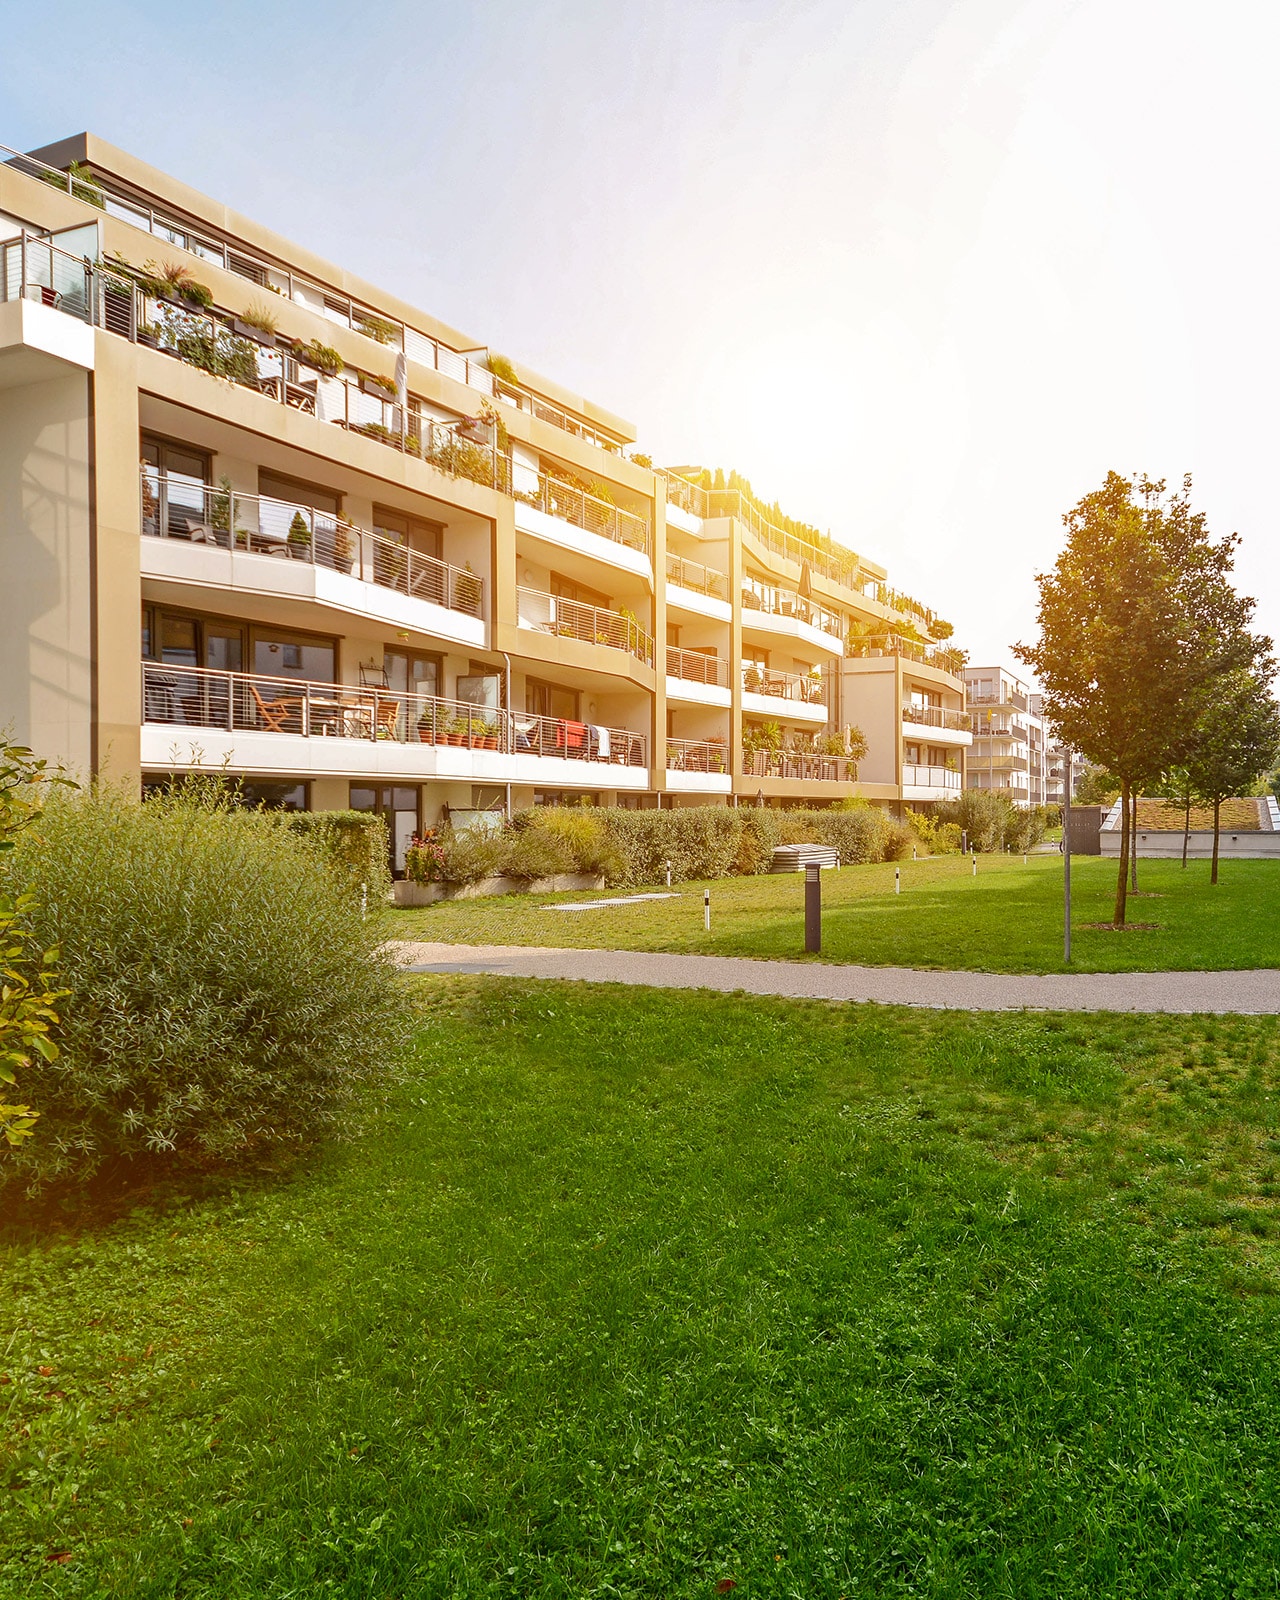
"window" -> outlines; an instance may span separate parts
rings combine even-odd
[[[419,789],[409,786],[376,786],[350,785],[349,800],[351,809],[372,812],[384,817],[388,825],[390,866],[394,875],[403,877],[406,852],[411,838],[420,828]]]
[[[552,572],[550,590],[553,596],[566,599],[581,604],[588,605],[603,609],[611,609],[611,600],[607,595],[556,574]]]
[[[908,742],[904,742],[903,753],[903,758],[905,763],[914,765],[920,763],[920,746],[916,743]]]
[[[438,560],[442,558],[444,524],[415,517],[376,504],[373,508],[373,527],[375,532],[395,543],[403,544],[416,551]]]
[[[241,780],[236,784],[239,801],[246,806],[259,809],[300,812],[309,810],[309,785],[304,782],[296,783],[285,780],[278,782],[255,780]]]
[[[253,672],[274,677],[292,677],[323,682],[334,682],[336,678],[336,647],[333,640],[267,628],[255,628],[253,632]]]
[[[573,721],[578,721],[579,696],[577,691],[530,677],[526,680],[525,707],[527,714],[557,718]]]
[[[422,653],[384,649],[384,668],[387,685],[393,692],[434,698],[440,695],[443,675],[441,657]]]
[[[299,480],[260,469],[258,475],[258,490],[260,495],[337,516],[341,506],[341,496],[334,491]]]
[[[190,538],[193,528],[206,522],[206,488],[210,480],[210,463],[208,455],[186,446],[143,435],[140,458],[144,467],[143,532],[149,535]]]

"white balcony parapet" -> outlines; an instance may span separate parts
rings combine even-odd
[[[473,617],[483,615],[482,577],[306,505],[171,478],[146,466],[141,473],[141,526],[143,535],[303,561]]]
[[[233,751],[239,742],[260,753],[275,744],[280,770],[389,769],[435,775],[511,776],[521,772],[551,783],[553,777],[537,773],[542,762],[556,769],[597,769],[603,786],[644,787],[648,779],[647,735],[629,730],[494,709],[428,695],[400,694],[382,689],[149,662],[142,663],[143,721],[155,740],[182,734],[189,745],[220,734],[231,738],[218,749]],[[390,761],[360,755],[358,745],[381,753],[394,746],[409,747]],[[333,756],[291,756],[290,747],[322,747]],[[484,757],[478,768],[470,757]]]

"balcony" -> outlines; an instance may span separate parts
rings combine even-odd
[[[971,730],[972,720],[969,714],[939,707],[907,705],[903,707],[902,716],[904,722],[931,728],[967,732]]]
[[[649,519],[629,511],[560,479],[539,473],[537,492],[518,492],[516,498],[523,505],[597,536],[637,551],[649,559],[652,554],[652,537]]]
[[[743,752],[741,774],[746,777],[787,779],[849,783],[856,782],[858,772],[857,763],[846,757],[824,755],[801,751],[780,751],[757,750]]]
[[[742,667],[742,705],[744,711],[770,717],[821,724],[827,720],[824,683],[821,678],[772,670],[747,661]]]
[[[948,794],[959,794],[962,775],[948,766],[925,766],[905,761],[902,765],[902,788],[907,789],[944,789]]]
[[[141,473],[141,527],[143,536],[309,564],[442,608],[479,619],[483,612],[483,580],[468,569],[462,569],[305,505],[172,479],[146,467]],[[430,618],[423,617],[422,626],[429,629]]]
[[[846,629],[841,616],[798,594],[744,576],[742,583],[741,601],[743,627],[805,639],[815,647],[836,654],[843,654]]]
[[[668,552],[666,559],[667,582],[690,592],[727,602],[728,580],[724,573],[705,565]]]
[[[0,159],[25,175],[48,182],[163,241],[247,279],[368,338],[403,352],[417,363],[550,424],[597,447],[618,454],[625,439],[597,429],[519,383],[499,378],[484,361],[477,361],[410,326],[355,301],[332,286],[315,285],[291,270],[258,258],[239,242],[216,237],[216,229],[192,228],[186,220],[160,211],[134,196],[116,195],[109,180],[95,177],[91,184],[27,155],[0,144]]]
[[[731,705],[730,682],[730,664],[726,658],[668,646],[666,652],[666,691],[667,699],[727,708]]]
[[[666,744],[667,790],[681,792],[730,793],[731,787],[729,752],[727,744],[710,741],[693,741],[668,738]]]
[[[558,637],[575,639],[628,653],[651,668],[654,663],[653,640],[629,613],[606,610],[542,592],[520,587],[517,591],[518,626]]]
[[[414,780],[468,778],[491,782],[582,783],[604,788],[648,788],[647,737],[628,730],[497,710],[431,696],[394,693],[380,689],[144,662],[142,670],[143,762],[149,768],[215,766],[222,761],[235,772],[376,775]]]
[[[495,448],[490,430],[465,419],[448,425],[422,417],[418,398],[397,393],[384,372],[334,368],[322,346],[281,339],[238,322],[230,313],[197,307],[167,294],[140,274],[75,257],[25,234],[1,247],[0,300],[30,299],[173,358],[298,413],[314,417],[421,460],[447,475],[510,493],[510,459]]]

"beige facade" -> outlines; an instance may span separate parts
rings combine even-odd
[[[656,470],[629,455],[637,435],[624,419],[530,371],[513,369],[473,340],[87,134],[0,166],[0,723],[74,771],[141,783],[192,770],[227,771],[267,802],[326,808],[355,804],[387,811],[399,838],[448,814],[566,797],[638,805],[827,803],[856,793],[894,809],[944,800],[962,785],[968,734],[958,653],[936,644],[929,613],[888,588],[884,568],[831,542],[774,525],[747,496],[689,468]],[[838,750],[850,727],[869,740],[859,772]]]

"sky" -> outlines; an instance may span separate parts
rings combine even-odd
[[[1280,565],[1274,489],[1263,471],[1277,440],[1280,100],[1273,85],[1280,7],[1257,0],[724,0],[459,0],[350,6],[223,0],[212,8],[49,0],[7,12],[0,63],[0,143],[26,150],[86,127],[633,421],[654,461],[736,467],[762,495],[889,567],[890,580],[950,619],[975,664],[1008,663],[1011,643],[1035,637],[1036,578],[1062,547],[1062,515],[1110,470],[1194,481],[1193,500],[1214,533],[1240,532],[1239,587],[1259,598],[1258,624],[1280,638]]]

